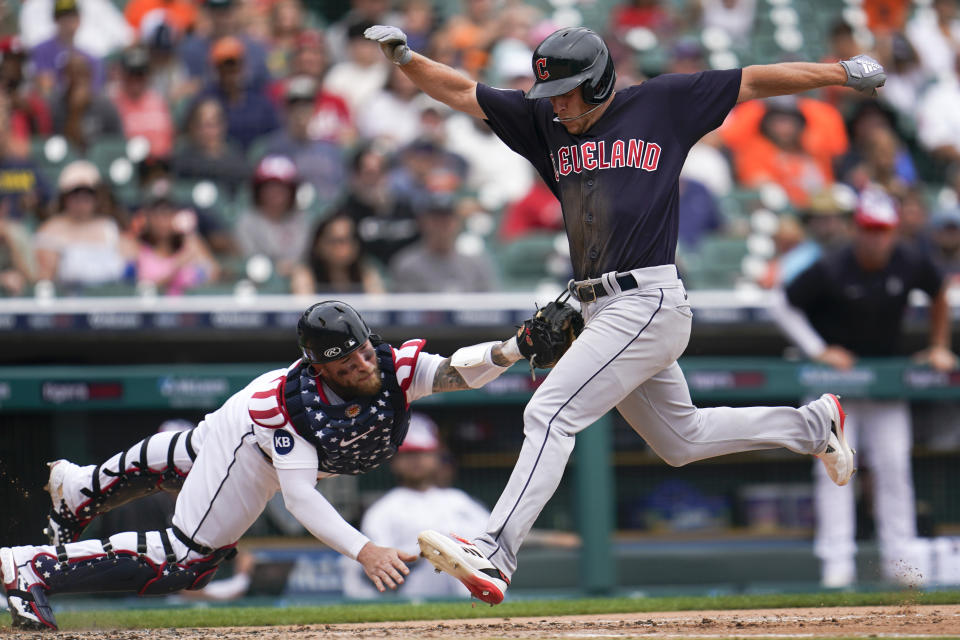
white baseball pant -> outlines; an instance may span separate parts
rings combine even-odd
[[[904,401],[845,398],[843,402],[846,412],[845,433],[848,443],[857,450],[860,460],[872,470],[874,514],[881,555],[883,578],[895,581],[906,581],[912,578],[911,567],[916,565],[911,556],[916,538],[916,517],[911,464],[912,430],[908,404]],[[855,582],[856,524],[855,490],[853,483],[840,487],[830,480],[821,464],[814,464],[814,495],[816,516],[815,553],[822,563],[822,578],[825,584],[841,586]]]
[[[688,344],[693,314],[673,264],[631,271],[640,286],[622,293],[614,277],[607,273],[603,278],[608,295],[582,305],[587,327],[537,390],[524,411],[524,442],[510,479],[492,513],[486,533],[474,541],[496,567],[509,576],[517,569],[516,553],[537,517],[559,484],[578,433],[615,407],[657,454],[672,466],[736,452],[784,447],[800,454],[819,454],[825,449],[831,422],[827,403],[819,400],[799,409],[788,407],[716,408],[698,409],[692,403],[684,377],[676,361]]]

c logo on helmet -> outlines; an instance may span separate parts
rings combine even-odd
[[[341,353],[340,347],[331,347],[323,352],[323,355],[328,358],[335,357]]]
[[[546,80],[551,76],[546,68],[547,60],[544,56],[535,60],[535,67],[537,75],[540,80]]]

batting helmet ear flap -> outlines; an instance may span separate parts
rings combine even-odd
[[[613,91],[616,79],[615,66],[608,50],[601,53],[606,60],[598,60],[597,65],[603,67],[603,71],[599,78],[593,79],[588,79],[582,86],[582,93],[584,101],[589,104],[598,104],[602,103],[608,99]]]

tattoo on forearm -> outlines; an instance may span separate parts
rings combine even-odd
[[[434,378],[433,387],[433,392],[441,392],[461,390],[465,390],[470,388],[464,380],[460,373],[451,365],[451,358],[446,358],[438,368]]]
[[[491,351],[491,358],[494,364],[503,367],[509,366],[514,363],[513,361],[504,356],[500,345],[492,347],[494,348]]]

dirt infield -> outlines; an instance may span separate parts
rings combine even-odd
[[[7,628],[0,632],[0,637],[15,637],[33,640],[56,637],[84,640],[228,640],[333,639],[388,638],[400,640],[445,639],[488,640],[506,638],[543,640],[589,638],[687,638],[768,637],[789,638],[886,637],[960,637],[960,605],[906,605],[893,607],[836,607],[832,608],[744,610],[566,616],[546,618],[485,618],[481,619],[350,624],[235,628],[72,631],[55,634],[23,633]]]

